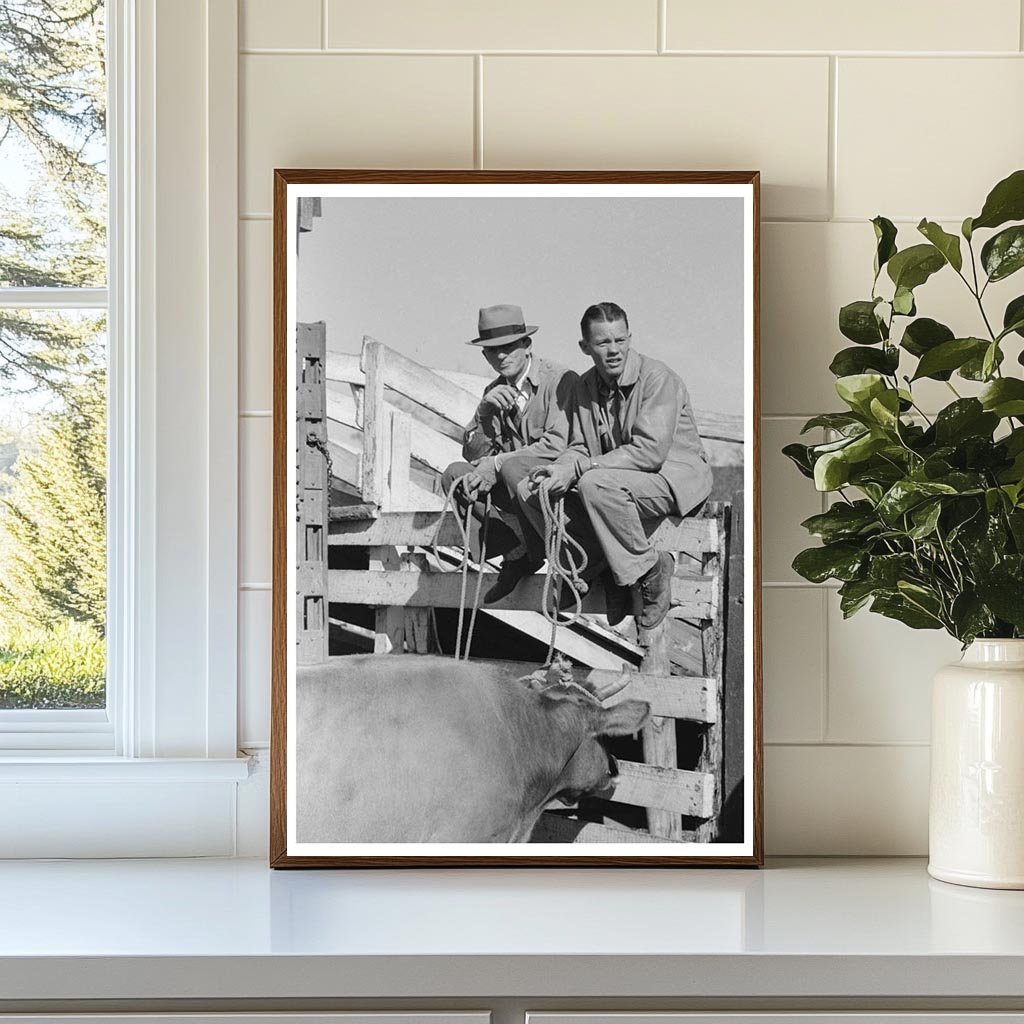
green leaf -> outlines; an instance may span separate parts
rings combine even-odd
[[[942,343],[924,353],[913,376],[913,380],[924,378],[944,379],[940,376],[943,372],[957,369],[968,360],[975,357],[982,358],[989,343],[977,338],[956,338]]]
[[[854,580],[843,583],[838,591],[840,598],[840,606],[844,619],[850,617],[863,607],[871,597],[875,595],[878,591],[877,585],[867,580]]]
[[[1004,334],[1013,331],[1024,338],[1024,294],[1010,301],[1005,309],[1003,319]]]
[[[890,278],[897,287],[912,290],[925,282],[933,274],[943,267],[946,261],[942,254],[931,244],[919,244],[897,252],[888,262],[887,271]]]
[[[900,404],[900,396],[896,390],[890,389],[872,399],[869,406],[869,410],[874,420],[886,430],[894,431],[898,428]]]
[[[878,513],[888,525],[898,525],[899,518],[921,503],[937,496],[957,493],[957,488],[949,484],[932,481],[918,481],[907,479],[902,479],[893,484],[882,498],[877,507]]]
[[[841,580],[849,580],[856,577],[866,557],[859,544],[841,542],[803,550],[795,557],[792,564],[793,569],[802,577],[816,583],[820,583],[830,578]]]
[[[842,451],[825,453],[815,462],[813,474],[816,489],[824,492],[836,490],[846,483],[849,477],[850,464],[844,457]]]
[[[836,502],[825,512],[808,518],[801,523],[804,528],[827,544],[848,539],[877,530],[881,526],[870,502],[861,500],[852,503]]]
[[[943,628],[942,621],[935,616],[918,608],[903,597],[898,595],[878,595],[872,602],[871,610],[886,617],[897,620],[914,629],[936,629]]]
[[[875,307],[878,300],[858,300],[840,308],[838,323],[840,332],[848,339],[858,344],[869,345],[886,340],[888,335],[884,325],[880,323],[875,315]]]
[[[885,391],[886,386],[882,377],[876,374],[867,373],[847,376],[838,379],[835,384],[837,393],[841,399],[862,415],[866,415],[871,399]]]
[[[1024,415],[1024,381],[1018,378],[1006,377],[991,382],[982,392],[979,398],[984,408],[1001,418]]]
[[[976,594],[970,591],[966,591],[957,595],[951,606],[950,617],[953,621],[958,639],[965,643],[969,643],[976,638],[994,630],[995,622],[992,613]]]
[[[1010,623],[1018,628],[1024,628],[1024,581],[1000,574],[981,581],[977,585],[977,594],[998,618]]]
[[[904,316],[913,316],[916,312],[916,308],[913,291],[903,286],[899,286],[895,291],[892,303],[892,308],[895,313]]]
[[[843,431],[856,426],[866,426],[860,418],[849,413],[829,413],[817,415],[808,420],[804,425],[801,431],[801,435],[815,428],[823,428]]]
[[[993,187],[986,199],[981,212],[978,216],[970,220],[970,227],[966,229],[971,232],[980,228],[995,228],[1008,221],[1024,219],[1024,170],[1017,170]]]
[[[921,357],[928,351],[944,342],[954,339],[955,335],[948,327],[930,318],[921,317],[906,326],[900,345],[914,356]]]
[[[1002,364],[1005,355],[997,343],[990,343],[983,354],[972,356],[961,365],[956,372],[962,379],[986,382],[991,379],[995,368]],[[991,352],[992,367],[986,370],[986,359],[990,358]]]
[[[896,253],[897,249],[895,243],[897,229],[893,223],[883,216],[879,215],[872,219],[872,223],[876,238],[876,250],[874,264],[874,269],[876,280],[884,264]]]
[[[1024,225],[1017,225],[1006,229],[988,240],[982,248],[981,262],[990,281],[997,281],[1006,278],[1024,266]]]
[[[973,218],[968,217],[963,220],[961,227],[961,232],[964,238],[969,241],[971,240],[973,232],[972,226]]]
[[[899,581],[909,573],[913,564],[913,556],[908,553],[902,552],[890,554],[876,555],[871,560],[868,575],[868,579],[873,582],[876,586],[890,590],[896,590]]]
[[[994,341],[987,346],[982,362],[981,373],[983,379],[987,380],[991,377],[995,368],[1001,361],[1001,352],[999,348],[998,342]]]
[[[938,223],[922,219],[918,226],[918,231],[928,239],[942,255],[946,261],[959,272],[962,268],[962,256],[960,246],[960,239],[956,236],[946,232]]]
[[[908,532],[909,537],[919,541],[924,539],[935,531],[943,507],[939,500],[933,500],[925,503],[914,509],[910,516],[913,526]]]
[[[874,370],[891,376],[897,371],[899,363],[899,350],[894,346],[885,345],[882,349],[862,347],[851,347],[840,350],[833,359],[829,367],[830,371],[838,378]]]
[[[952,402],[939,412],[934,420],[935,438],[940,445],[955,444],[959,441],[974,436],[990,436],[998,425],[999,417],[991,413],[986,413],[980,401],[975,398],[964,398]]]
[[[813,462],[810,456],[810,450],[809,446],[797,443],[792,443],[785,446],[782,450],[782,454],[791,460],[802,474],[809,478],[813,478],[814,474]]]

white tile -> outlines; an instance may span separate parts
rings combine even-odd
[[[268,590],[239,592],[239,744],[243,749],[249,746],[267,744],[270,737],[271,647],[271,621],[272,593]]]
[[[241,0],[239,12],[240,46],[247,48],[302,48],[319,49],[321,45],[321,0],[288,0],[287,4],[279,0]]]
[[[764,588],[762,595],[763,680],[764,688],[764,737],[767,742],[809,742],[822,740],[822,699],[824,682],[825,620],[825,602],[827,595],[824,589],[809,586],[805,588]]]
[[[761,373],[762,411],[769,415],[808,415],[841,408],[828,367],[836,352],[853,344],[838,332],[838,309],[852,301],[871,298],[875,238],[871,224],[865,223],[770,223],[762,225],[762,266]],[[956,336],[988,336],[976,301],[951,268],[944,268],[916,290],[918,316],[927,316],[949,326]],[[925,411],[935,411],[955,398],[946,385],[935,381],[919,381],[913,387],[916,399]],[[1003,307],[1021,290],[1012,277],[991,287],[984,300],[990,321],[1001,320]],[[898,224],[897,244],[904,249],[924,241],[913,224]],[[960,395],[976,393],[980,386],[956,377],[953,382]],[[1011,364],[1020,350],[1021,340],[1016,336],[1004,346]],[[878,294],[890,295],[892,287],[883,271]],[[916,361],[905,355],[902,372],[911,373]],[[901,317],[892,337],[898,341],[907,321]],[[947,221],[943,226],[949,231],[957,231],[959,226]]]
[[[881,212],[890,217],[957,221],[978,213],[989,190],[998,180],[1020,167],[1024,145],[1024,61],[1011,59],[909,58],[903,59],[848,58],[838,60],[836,216],[869,217]],[[899,128],[886,133],[890,115],[898,112]]]
[[[418,0],[330,0],[328,12],[329,44],[332,48],[518,50],[577,50],[600,49],[623,50],[655,50],[657,46],[657,0],[538,0],[518,0],[514,3],[482,3],[477,0],[447,0],[442,4],[425,4]]]
[[[239,411],[268,411],[272,407],[273,353],[272,336],[273,280],[272,223],[266,220],[240,222],[239,257],[240,291],[239,320]]]
[[[763,211],[770,216],[825,216],[828,206],[827,183],[828,67],[826,58],[619,57],[496,57],[484,59],[484,161],[489,168],[759,169],[762,173]]]
[[[914,630],[901,623],[863,609],[849,619],[843,620],[837,595],[832,594],[828,603],[828,716],[826,737],[830,741],[898,743],[903,742],[927,742],[930,734],[930,695],[933,676],[942,665],[959,660],[960,644],[943,631]]]
[[[272,504],[272,419],[268,417],[244,418],[240,421],[239,579],[242,584],[266,584],[271,582]]]
[[[987,0],[982,9],[963,3],[937,3],[933,0],[905,0],[897,5],[885,0],[863,0],[855,5],[829,4],[826,9],[816,0],[787,0],[771,4],[758,4],[743,0],[718,0],[714,3],[701,3],[690,0],[667,0],[667,43],[668,49],[886,51],[1017,51],[1019,44],[1019,8],[1017,0]]]
[[[243,213],[270,212],[272,204],[272,180],[274,167],[396,167],[439,168],[470,167],[473,163],[474,78],[472,57],[247,55],[241,58],[240,102],[242,178],[240,203]]]
[[[805,746],[768,746],[765,750],[765,845],[768,855],[895,855],[918,856],[927,854],[928,826],[929,748],[923,747],[850,747],[813,745]]]
[[[764,583],[803,581],[790,567],[797,552],[818,542],[799,525],[803,520],[822,511],[822,498],[811,480],[803,476],[789,459],[781,454],[781,448],[792,442],[812,443],[821,440],[821,431],[813,431],[801,439],[799,432],[802,422],[798,420],[765,418],[761,425],[762,513],[762,570]]]

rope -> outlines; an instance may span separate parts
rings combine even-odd
[[[434,532],[431,547],[436,563],[441,564],[438,550],[441,531],[447,514],[450,509],[460,530],[462,542],[462,552],[460,565],[461,581],[456,643],[454,655],[455,660],[468,660],[473,636],[483,580],[482,566],[486,559],[486,549],[490,503],[489,493],[485,500],[485,515],[481,543],[481,554],[464,653],[462,648],[470,558],[470,526],[472,514],[472,501],[468,501],[462,519],[455,505],[454,494],[469,474],[454,479],[448,490],[443,507]]]
[[[565,624],[572,625],[578,621],[582,612],[582,598],[588,591],[588,585],[581,575],[587,568],[588,560],[585,550],[580,543],[567,532],[565,522],[564,498],[557,498],[553,507],[548,488],[542,485],[539,489],[539,499],[544,525],[547,566],[541,604],[541,612],[551,624],[551,635],[545,664],[551,665],[553,659],[561,613],[566,615]],[[560,613],[559,604],[563,583],[567,583],[572,592],[574,607],[572,612]],[[572,549],[577,553],[575,559]]]

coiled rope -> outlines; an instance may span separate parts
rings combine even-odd
[[[483,566],[486,561],[487,538],[491,507],[490,495],[486,494],[481,541],[480,556],[464,654],[462,647],[463,628],[465,616],[470,560],[470,529],[473,501],[468,499],[462,519],[454,498],[456,491],[470,474],[464,474],[453,481],[447,492],[442,510],[436,526],[431,545],[435,560],[440,566],[439,547],[440,535],[449,509],[459,527],[462,542],[462,551],[460,565],[461,581],[456,642],[454,660],[468,660],[472,643],[483,580]],[[436,615],[434,621],[435,636],[437,636]]]
[[[589,588],[582,576],[588,565],[587,553],[581,544],[566,531],[564,498],[559,496],[552,505],[548,487],[540,485],[538,491],[544,526],[545,551],[547,564],[540,611],[551,624],[551,633],[545,664],[550,666],[553,660],[559,624],[571,625],[577,622],[582,612],[582,600]],[[563,583],[568,585],[572,593],[574,607],[572,611],[561,611],[559,606]]]

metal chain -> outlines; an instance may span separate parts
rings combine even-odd
[[[307,434],[306,442],[308,446],[320,452],[325,459],[327,475],[327,485],[329,488],[333,472],[333,462],[326,442],[315,434],[311,432]]]

